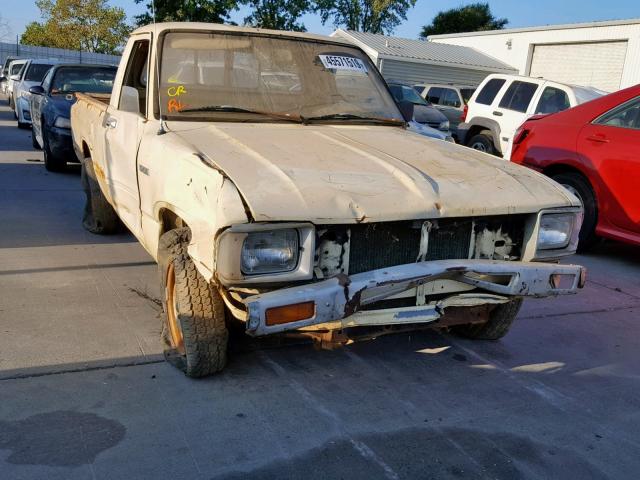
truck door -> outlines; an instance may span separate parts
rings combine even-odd
[[[149,64],[150,36],[141,36],[132,45],[118,97],[112,100],[104,118],[105,136],[105,177],[110,186],[115,207],[120,217],[131,231],[139,237],[141,230],[141,221],[137,175],[137,155],[146,119],[147,97],[148,88],[147,84]]]

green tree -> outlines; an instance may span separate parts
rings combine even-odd
[[[420,36],[425,38],[431,35],[454,33],[503,29],[508,22],[506,18],[499,19],[494,17],[490,10],[489,3],[475,3],[439,12],[433,19],[431,23],[423,27]]]
[[[130,31],[130,27],[126,23],[126,15],[123,9],[109,6],[107,0],[37,0],[36,5],[40,9],[43,23],[33,22],[29,24],[21,37],[21,42],[25,44],[50,47],[76,49],[90,52],[114,54],[118,53]]]
[[[305,25],[299,22],[300,17],[310,10],[311,5],[309,0],[250,0],[246,3],[252,8],[251,14],[244,19],[245,24],[256,27],[292,31],[298,31],[302,32],[306,31]]]
[[[168,22],[172,21],[181,22],[193,21],[191,22],[230,23],[229,13],[233,10],[237,10],[238,0],[155,0],[155,18],[156,22]],[[153,11],[153,5],[151,1],[145,0],[134,0],[138,4],[146,1],[147,12],[135,17],[135,20],[138,26],[150,24],[154,22]]]
[[[408,10],[415,5],[416,0],[317,0],[315,10],[319,13],[323,24],[332,19],[334,27],[342,27],[351,30],[374,33],[391,33],[406,17]]]

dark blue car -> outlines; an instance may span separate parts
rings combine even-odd
[[[71,133],[70,114],[71,107],[76,101],[75,93],[104,94],[110,94],[112,89],[117,67],[111,66],[78,64],[80,65],[60,64],[52,67],[45,76],[41,85],[30,88],[31,97],[30,103],[32,122],[32,140],[34,148],[43,150],[46,169],[50,171],[59,171],[65,168],[67,162],[79,162],[74,151]]]

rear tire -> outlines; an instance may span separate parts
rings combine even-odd
[[[43,129],[42,133],[43,143],[43,149],[44,163],[46,170],[53,172],[59,172],[63,171],[66,167],[66,162],[55,155],[51,150],[49,145],[47,136],[45,131]]]
[[[486,131],[479,134],[475,135],[468,141],[467,146],[470,148],[490,154],[495,155],[497,151],[494,145],[492,137],[490,133]]]
[[[461,336],[474,339],[491,340],[497,340],[503,337],[507,334],[521,307],[523,300],[519,297],[506,303],[497,305],[490,313],[489,319],[486,323],[476,324],[459,325],[451,328],[453,332]]]
[[[105,198],[96,179],[94,170],[91,158],[86,158],[82,161],[81,172],[81,184],[86,196],[85,208],[83,218],[83,227],[90,232],[96,234],[109,234],[118,232],[121,228],[121,223],[115,211]]]
[[[225,321],[225,304],[219,293],[199,273],[187,252],[187,247],[190,240],[190,232],[187,227],[168,231],[161,237],[159,245],[158,263],[162,289],[165,318],[163,325],[163,336],[171,348],[164,353],[167,360],[190,377],[204,377],[220,371],[225,367],[227,359],[228,332]]]
[[[598,238],[595,232],[598,216],[598,209],[595,194],[588,180],[580,174],[575,172],[568,172],[552,175],[551,178],[562,185],[576,195],[582,204],[584,211],[584,216],[582,225],[579,236],[578,250],[582,252],[587,250],[592,247],[598,242]]]
[[[9,108],[11,108],[13,110],[15,106],[13,101],[13,97],[11,94],[9,97]],[[15,111],[14,114],[15,116]]]
[[[23,129],[24,130],[31,128],[31,124],[25,122],[21,122],[19,120],[17,125],[19,129]]]

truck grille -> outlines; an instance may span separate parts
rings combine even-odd
[[[338,243],[344,245],[347,234],[349,229],[348,274],[354,274],[388,267],[416,262],[420,253],[421,231],[424,220],[413,221],[385,222],[353,225],[327,226],[317,243],[319,247],[316,257],[318,264],[326,277],[345,271],[342,262],[335,268],[327,268],[322,261],[327,244],[322,242]],[[430,261],[452,259],[485,258],[519,260],[523,240],[525,215],[512,215],[507,216],[468,218],[455,218],[432,220],[425,260]],[[482,235],[489,235],[491,251],[481,251],[475,240]],[[487,248],[486,236],[481,243],[483,248]]]

